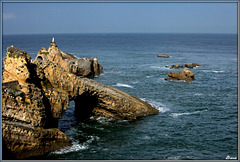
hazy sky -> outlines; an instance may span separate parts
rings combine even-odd
[[[129,33],[127,32],[136,33],[237,33],[237,3],[3,3],[3,34],[37,34],[48,33],[50,34],[59,33]]]

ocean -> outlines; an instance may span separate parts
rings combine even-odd
[[[74,115],[74,103],[70,102],[69,106],[59,123],[59,129],[65,133],[73,142],[73,146],[55,151],[34,159],[79,160],[223,160],[238,157],[238,67],[237,34],[164,34],[65,34],[19,35],[3,35],[3,57],[5,57],[7,46],[13,45],[21,50],[27,51],[34,60],[41,47],[49,48],[52,36],[61,50],[81,58],[90,56],[97,57],[99,62],[103,67],[104,73],[93,79],[121,90],[148,102],[161,112],[157,115],[147,116],[131,121],[124,120],[120,121],[112,119],[100,118],[96,120],[92,118],[83,122],[78,122]],[[202,66],[189,69],[195,73],[195,80],[191,82],[177,81],[164,81],[169,72],[179,72],[183,69],[171,69],[164,67],[176,64],[190,64],[198,63]],[[156,54],[168,54],[170,58],[159,58]]]

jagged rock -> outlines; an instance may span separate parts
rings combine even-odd
[[[109,118],[122,119],[135,119],[141,116],[156,114],[160,112],[147,103],[135,97],[125,93],[119,90],[87,78],[79,76],[79,69],[73,71],[71,60],[65,60],[66,54],[63,54],[54,43],[48,50],[43,48],[39,51],[35,61],[31,62],[31,58],[25,51],[21,51],[13,47],[8,49],[7,55],[4,61],[4,73],[3,78],[6,82],[3,84],[2,99],[2,135],[4,143],[5,152],[10,151],[16,159],[22,159],[31,156],[38,156],[63,147],[71,145],[70,140],[58,129],[58,121],[68,106],[70,100],[75,100],[75,112],[77,117],[81,120],[87,119],[91,116],[96,118],[102,116]],[[92,60],[94,74],[100,73],[102,69],[95,58],[87,58],[86,61]],[[85,64],[76,59],[78,66],[75,67],[85,66]]]
[[[19,123],[18,124],[13,122],[3,121],[2,124],[2,140],[4,144],[3,151],[9,153],[7,154],[11,154],[11,157],[5,157],[10,160],[15,159],[24,159],[32,156],[36,156],[43,155],[49,152],[68,146],[72,145],[71,144],[67,136],[57,128],[43,129],[41,129],[33,127]]]
[[[12,47],[8,47],[7,50],[7,58],[6,56],[4,62],[3,60],[4,65],[8,65],[4,67],[3,77],[4,82],[18,80],[19,83],[24,83],[30,76],[30,72],[28,71],[28,67],[30,64],[31,57],[24,51],[20,51],[19,49]],[[12,75],[13,74],[15,75]]]
[[[158,110],[157,110],[145,102],[128,94],[124,93],[119,90],[87,78],[80,78],[72,74],[65,72],[63,68],[59,65],[55,63],[51,62],[45,62],[45,63],[37,65],[44,70],[45,76],[49,81],[54,88],[60,90],[69,94],[70,100],[74,99],[77,106],[75,108],[77,112],[79,109],[83,109],[81,105],[87,105],[91,102],[92,106],[91,108],[92,110],[91,115],[96,116],[102,116],[114,118],[119,119],[135,119],[140,116],[150,115],[158,113]]]
[[[176,73],[172,72],[168,73],[168,76],[170,77],[166,78],[164,79],[166,80],[184,80],[189,82],[190,81],[194,80],[194,73],[187,69],[183,69],[180,73]]]
[[[170,56],[163,54],[158,54],[157,57],[169,58],[168,57]]]
[[[192,63],[192,64],[179,65],[179,64],[173,65],[169,68],[171,69],[175,69],[184,68],[193,68],[201,65],[197,63]]]
[[[63,51],[59,50],[55,42],[51,42],[51,48],[50,46],[47,52],[46,49],[42,48],[38,53],[36,58],[34,62],[39,61],[53,61],[61,65],[66,71],[74,74],[78,76],[91,77],[98,76],[103,72],[102,69],[103,69],[101,65],[98,62],[97,58],[95,57],[87,57],[83,59],[79,59],[76,57]]]

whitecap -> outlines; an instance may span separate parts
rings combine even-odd
[[[54,152],[51,153],[56,154],[65,154],[71,152],[76,152],[80,150],[84,150],[88,148],[89,147],[85,144],[79,144],[76,142],[71,143],[74,145],[67,147],[66,147],[62,149],[54,151]]]
[[[113,118],[108,118],[100,116],[101,117],[96,118],[96,119],[93,117],[92,117],[89,119],[95,120],[99,123],[103,124],[104,125],[109,125],[113,122],[123,123],[128,122],[130,121],[128,120],[117,120]],[[104,128],[103,128],[97,128],[95,129],[104,130]]]
[[[173,157],[169,157],[165,160],[180,160],[181,158],[181,156],[171,156]]]
[[[224,73],[226,71],[222,71],[212,70],[213,73]]]
[[[219,73],[224,73],[226,71],[216,70],[201,70],[204,72]]]
[[[146,78],[151,78],[155,76],[153,76],[146,76]]]
[[[139,81],[138,81],[134,81],[130,83],[135,84],[139,83]]]
[[[150,68],[157,69],[165,69],[165,67],[161,66],[150,66]]]
[[[206,111],[208,110],[204,110],[200,111],[189,112],[183,113],[171,113],[170,117],[171,116],[175,118],[180,117],[178,116],[189,115],[198,114],[202,112]]]
[[[121,87],[134,88],[132,86],[127,84],[118,83],[115,85],[113,86]]]
[[[90,139],[85,142],[89,144],[90,144],[94,141],[96,141],[100,139],[98,136],[88,136]]]
[[[102,124],[110,124],[108,123],[115,120],[112,118],[108,118],[100,116],[101,117],[96,118],[96,121]]]
[[[201,93],[194,93],[194,96],[200,96],[204,94]]]
[[[66,147],[62,149],[54,151],[54,152],[51,153],[54,154],[65,154],[71,152],[77,152],[81,150],[85,150],[88,149],[90,144],[94,141],[96,141],[100,139],[98,136],[88,136],[88,140],[84,142],[81,144],[80,145],[78,141],[74,141],[72,142],[72,146]]]
[[[167,106],[161,103],[150,99],[140,98],[142,100],[149,103],[150,105],[154,107],[158,110],[159,110],[159,112],[163,113],[169,111],[169,108],[165,107]]]

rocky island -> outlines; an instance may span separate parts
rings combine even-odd
[[[178,64],[170,66],[170,70],[171,69],[177,69],[184,68],[188,68],[188,69],[183,69],[180,73],[172,72],[168,73],[168,77],[166,78],[165,79],[165,80],[169,80],[176,81],[183,80],[189,82],[195,80],[195,76],[193,75],[195,75],[192,71],[188,70],[189,69],[191,69],[195,67],[199,67],[201,65],[197,63],[194,63],[190,64],[180,65]],[[167,68],[169,68],[168,66],[164,66]]]
[[[193,72],[187,69],[182,70],[180,73],[172,72],[168,73],[168,77],[166,78],[165,79],[165,80],[169,80],[176,81],[183,80],[189,82],[194,80],[195,79],[194,74]]]
[[[170,66],[170,70],[171,69],[174,69],[187,68],[191,69],[195,67],[199,67],[201,65],[197,63],[193,63],[191,64],[180,65],[178,64]],[[164,67],[169,68],[168,66],[166,66]]]
[[[7,53],[3,62],[4,66],[2,90],[2,137],[3,159],[25,159],[32,156],[39,156],[64,147],[72,145],[68,137],[58,129],[58,121],[62,116],[64,112],[68,107],[69,101],[73,100],[75,103],[75,112],[78,119],[83,120],[93,116],[95,118],[101,117],[112,118],[120,120],[131,120],[142,116],[158,114],[159,111],[146,102],[112,87],[105,85],[89,78],[99,75],[102,71],[102,67],[98,62],[97,57],[90,57],[79,59],[72,55],[64,52],[59,49],[53,40],[49,49],[42,48],[38,53],[35,60],[31,62],[31,58],[26,51],[20,50],[12,46],[7,48]]]

